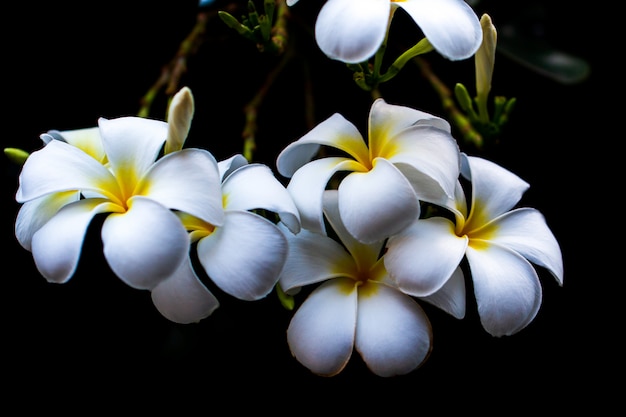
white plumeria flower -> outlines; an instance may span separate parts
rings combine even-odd
[[[63,206],[80,198],[80,191],[75,190],[56,192],[26,202],[20,207],[15,224],[17,241],[26,249],[31,251],[31,245],[32,235],[44,224]],[[168,133],[165,145],[165,153],[181,149],[188,134],[194,110],[193,96],[189,87],[183,87],[173,98],[168,113]],[[52,130],[39,136],[45,146],[53,140],[65,142],[81,150],[106,166],[108,161],[102,142],[98,126],[87,128],[64,131]],[[37,215],[29,214],[32,210]]]
[[[389,239],[385,262],[386,267],[402,290],[415,296],[425,296],[433,293],[443,286],[452,272],[458,272],[458,266],[464,255],[468,262],[481,323],[486,331],[494,336],[512,335],[523,329],[535,318],[542,300],[542,290],[537,272],[532,264],[546,268],[561,286],[563,282],[563,261],[559,245],[541,213],[533,208],[514,208],[530,185],[516,175],[494,163],[487,160],[463,154],[462,176],[471,182],[471,204],[468,208],[463,190],[459,181],[455,202],[447,207],[454,213],[455,223],[443,217],[434,217],[418,220],[410,227]]]
[[[409,225],[420,213],[420,200],[442,204],[453,197],[460,168],[459,146],[450,133],[450,126],[445,120],[421,111],[402,106],[388,104],[382,99],[378,99],[373,103],[369,116],[369,147],[354,125],[337,113],[321,123],[300,139],[288,145],[277,157],[277,167],[280,174],[291,178],[287,188],[292,195],[300,213],[303,228],[323,233],[325,229],[322,212],[322,195],[332,177],[339,172],[345,171],[347,175],[339,183],[339,208],[342,220],[349,232],[362,242],[373,242],[382,240]],[[339,156],[331,156],[311,161],[319,151],[321,146],[331,147],[344,153]]]
[[[297,294],[303,286],[320,283],[307,297],[294,314],[288,327],[287,336],[289,347],[296,359],[315,374],[330,376],[340,373],[349,361],[354,349],[360,354],[368,368],[377,375],[385,377],[409,373],[419,367],[429,356],[432,346],[432,334],[430,321],[417,301],[397,288],[386,271],[381,253],[384,241],[365,244],[354,239],[342,225],[338,209],[338,191],[327,190],[324,197],[324,211],[339,240],[304,229],[297,235],[285,232],[289,239],[290,253],[278,283],[287,294]],[[463,304],[464,292],[458,292],[459,287],[457,283],[443,289],[447,295],[431,298],[433,302],[445,310],[455,310],[454,304]]]
[[[186,230],[172,210],[184,211],[213,224],[222,225],[223,219],[218,164],[209,152],[198,149],[189,149],[169,154],[157,160],[168,133],[168,123],[133,116],[109,120],[102,118],[98,120],[98,131],[104,153],[97,152],[99,158],[70,143],[72,134],[64,132],[60,135],[68,140],[49,140],[45,146],[28,157],[20,174],[16,201],[26,203],[37,200],[38,210],[29,209],[22,212],[15,229],[19,242],[28,242],[38,269],[49,282],[63,283],[71,278],[76,269],[87,228],[96,215],[106,214],[101,233],[105,258],[112,270],[120,279],[133,288],[150,290],[177,270],[188,256],[189,240]],[[94,135],[90,139],[77,133],[88,144],[95,144]],[[58,203],[59,196],[71,196],[62,204]],[[82,198],[76,199],[76,191],[80,192]]]
[[[330,58],[349,63],[360,63],[366,61],[378,51],[386,36],[391,17],[397,8],[401,8],[414,20],[430,43],[441,55],[452,60],[461,60],[471,57],[481,44],[482,34],[478,17],[471,7],[463,0],[405,0],[401,1],[385,0],[328,0],[321,9],[317,18],[315,28],[315,35],[319,48]],[[299,0],[286,0],[290,7]]]
[[[269,294],[276,284],[288,253],[287,240],[278,226],[266,218],[251,211],[259,209],[278,214],[280,219],[294,234],[300,231],[299,215],[290,195],[268,167],[262,164],[248,164],[243,155],[236,155],[218,164],[222,180],[223,222],[219,225],[212,224],[188,213],[178,212],[179,217],[191,236],[191,242],[197,242],[196,248],[199,262],[212,282],[225,293],[246,301],[258,300]],[[173,321],[181,323],[196,322],[209,315],[219,304],[217,299],[200,281],[189,260],[171,277],[152,290],[152,300],[161,313]]]

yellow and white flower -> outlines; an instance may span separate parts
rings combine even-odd
[[[559,285],[563,285],[563,262],[560,248],[543,215],[534,208],[522,207],[514,208],[530,185],[511,172],[486,159],[462,154],[462,178],[471,182],[471,202],[468,208],[462,185],[458,183],[455,201],[446,206],[454,215],[454,221],[438,216],[417,220],[409,227],[389,239],[384,263],[400,289],[409,294],[420,297],[434,294],[445,285],[449,277],[460,272],[459,263],[466,257],[471,275],[480,320],[485,330],[493,336],[511,335],[525,328],[536,316],[542,301],[542,290],[538,274],[532,264],[543,267],[553,275]]]

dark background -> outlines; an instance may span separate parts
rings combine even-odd
[[[611,355],[618,345],[607,295],[619,287],[604,257],[614,252],[599,231],[616,220],[607,214],[603,172],[610,164],[598,163],[598,155],[613,154],[614,140],[600,130],[609,125],[599,85],[611,79],[600,67],[593,29],[584,10],[570,8],[571,2],[482,2],[476,8],[477,13],[488,12],[497,26],[513,21],[533,6],[543,11],[524,28],[530,36],[589,62],[593,71],[585,81],[567,85],[545,77],[498,53],[492,91],[519,99],[501,143],[481,153],[521,176],[532,185],[521,203],[541,210],[562,247],[565,269],[564,287],[559,287],[546,271],[539,269],[544,295],[541,311],[528,327],[512,337],[494,338],[483,331],[470,303],[466,319],[459,321],[425,305],[434,328],[434,351],[421,369],[402,377],[383,379],[368,372],[356,352],[347,368],[333,379],[314,376],[290,355],[284,334],[292,314],[281,307],[274,293],[259,302],[240,302],[216,291],[222,307],[198,325],[178,325],[167,321],[154,309],[148,293],[131,289],[110,273],[95,238],[88,239],[77,274],[66,285],[50,284],[37,272],[30,254],[18,245],[13,235],[18,168],[2,157],[3,253],[2,377],[7,400],[19,394],[51,394],[65,408],[80,391],[100,407],[137,396],[146,403],[198,401],[213,407],[225,397],[233,410],[253,403],[257,410],[294,412],[335,399],[354,411],[359,404],[446,410],[457,405],[476,411],[516,410],[520,407],[605,407],[615,394],[601,375],[612,374],[621,379],[621,361]],[[67,130],[94,126],[100,116],[111,118],[138,113],[140,99],[159,76],[195,23],[197,1],[79,3],[57,2],[26,2],[3,14],[3,146],[33,151],[41,145],[38,135],[50,129]],[[255,47],[213,18],[201,48],[190,59],[181,83],[192,88],[197,109],[187,146],[205,147],[220,160],[242,151],[243,109],[278,60],[257,53]],[[364,130],[370,103],[368,94],[357,88],[344,64],[326,59],[303,30],[293,36],[301,54],[284,70],[259,109],[256,159],[274,168],[275,157],[284,146],[310,129],[304,116],[304,63],[309,62],[316,123],[338,111]],[[387,101],[445,115],[433,91],[414,66],[408,66],[396,79],[380,88]],[[449,86],[460,80],[474,91],[473,61],[450,62],[432,53],[426,58]],[[291,14],[310,26],[320,2],[301,0]],[[165,101],[158,98],[150,116],[164,119]],[[413,27],[402,41],[413,42],[417,32]],[[231,5],[222,0],[214,8],[224,10]],[[301,408],[289,408],[287,401],[296,400]],[[173,393],[194,389],[180,397]]]

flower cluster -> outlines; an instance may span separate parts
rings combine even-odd
[[[293,357],[316,375],[333,376],[342,371],[356,350],[373,374],[385,377],[406,374],[420,367],[432,351],[432,327],[422,303],[427,303],[458,319],[464,319],[470,287],[484,331],[496,337],[515,334],[532,322],[540,307],[543,294],[536,266],[549,270],[558,284],[563,285],[563,262],[559,245],[540,211],[519,205],[530,184],[498,164],[461,150],[449,121],[434,114],[374,97],[369,111],[366,135],[337,112],[282,149],[274,161],[276,170],[239,153],[219,162],[209,150],[184,147],[196,111],[191,90],[184,86],[173,96],[166,121],[137,116],[98,120],[97,127],[65,131],[52,130],[41,135],[43,146],[25,158],[15,199],[21,204],[15,224],[16,240],[32,254],[37,269],[49,282],[66,283],[76,272],[87,231],[96,218],[102,220],[100,233],[104,257],[112,272],[131,288],[149,291],[155,308],[168,320],[185,325],[207,319],[221,304],[198,275],[206,275],[223,293],[244,301],[260,300],[276,290],[289,310],[297,304],[285,335]],[[398,8],[404,10],[422,30],[426,40],[400,57],[394,72],[409,58],[434,49],[451,61],[476,56],[480,95],[478,103],[483,124],[492,71],[495,36],[488,16],[479,19],[465,1],[327,0],[316,19],[315,37],[321,50],[331,59],[342,61],[357,71],[366,71],[370,57],[376,61],[360,86],[373,90],[388,78],[378,72],[392,17]]]

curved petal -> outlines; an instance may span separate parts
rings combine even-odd
[[[347,231],[342,221],[338,205],[338,190],[325,190],[323,200],[324,208],[324,213],[338,240],[347,250],[352,256],[357,265],[357,269],[361,271],[366,271],[371,269],[378,260],[383,246],[383,241],[377,241],[371,244],[366,244],[357,240],[354,236]],[[353,278],[358,279],[356,273]]]
[[[322,7],[317,18],[315,28],[315,37],[318,45],[324,54],[333,59],[348,63],[360,63],[365,61],[376,53],[384,40],[389,22],[391,9],[389,0],[361,0],[357,2],[353,0],[328,0]]]
[[[29,251],[31,250],[31,243],[33,234],[39,229],[51,218],[55,215],[60,208],[74,201],[78,201],[80,197],[80,193],[76,191],[67,191],[69,192],[52,193],[33,200],[27,201],[21,206],[18,212],[15,223],[15,236],[22,247]]]
[[[441,188],[448,198],[454,198],[455,187],[460,174],[461,164],[459,147],[455,139],[447,131],[430,126],[416,125],[402,131],[388,142],[389,146],[381,150],[381,156],[396,164],[406,164],[411,166],[416,170],[433,179]],[[417,192],[423,184],[415,182],[414,186]]]
[[[211,280],[221,289],[231,295],[240,299],[250,301],[262,298],[269,294],[278,280],[287,255],[288,248],[286,239],[282,232],[270,221],[258,215],[243,211],[227,211],[223,226],[216,228],[213,233],[201,239],[197,246],[198,258]]]
[[[113,272],[126,284],[137,289],[152,289],[159,283],[173,274],[187,257],[189,249],[189,238],[181,222],[175,214],[160,204],[144,197],[136,196],[128,200],[129,208],[127,212],[110,214],[104,221],[102,229],[102,236],[104,255]]]
[[[432,348],[432,330],[429,320],[422,308],[410,297],[388,286],[372,283],[367,283],[377,287],[373,290],[363,290],[359,289],[357,323],[355,346],[370,370],[378,376],[387,377],[406,374],[418,368],[428,357]]]
[[[50,130],[45,134],[39,135],[46,145],[51,139],[62,140],[80,149],[101,163],[106,163],[106,155],[103,147],[99,129],[98,127],[93,127],[89,128],[79,129],[66,131]]]
[[[482,33],[479,18],[470,6],[463,0],[405,0],[407,1],[396,2],[397,6],[403,8],[412,18],[420,28],[428,40],[439,53],[450,60],[460,60],[468,58],[475,54],[482,41]]]
[[[374,161],[373,169],[365,173],[353,172],[343,179],[339,186],[339,208],[342,220],[347,230],[361,242],[370,243],[381,241],[403,229],[419,216],[420,212],[419,202],[409,182],[394,166],[384,159],[379,158]]]
[[[320,233],[325,233],[325,228],[322,209],[323,199],[323,194],[331,177],[338,171],[350,171],[359,167],[356,162],[350,159],[335,157],[329,157],[310,162],[299,169],[293,176],[287,186],[287,188],[299,212],[302,227]]]
[[[369,141],[369,148],[372,156],[378,156],[388,141],[401,131],[416,124],[435,127],[451,133],[450,124],[445,120],[441,118],[419,110],[404,106],[389,104],[382,98],[377,98],[371,106],[368,123]]]
[[[245,210],[264,209],[279,214],[280,218],[292,232],[297,233],[300,229],[300,219],[298,210],[291,196],[285,187],[276,178],[270,168],[265,165],[256,163],[246,165],[234,171],[222,184],[222,195],[224,210]]]
[[[457,267],[450,278],[446,282],[443,287],[434,293],[428,296],[419,298],[439,308],[458,319],[464,318],[466,310],[466,291],[464,274],[461,267]]]
[[[138,185],[137,194],[146,196],[168,208],[182,211],[193,215],[214,225],[220,225],[223,220],[223,213],[221,183],[216,160],[208,151],[194,148],[189,148],[166,155],[155,163]]]
[[[358,161],[367,161],[369,166],[369,152],[365,142],[362,136],[355,126],[341,115],[336,113],[316,126],[301,138],[285,147],[278,156],[276,164],[280,174],[286,177],[291,177],[297,170],[310,161],[318,152],[320,145],[333,147],[341,150],[352,156]]]
[[[39,271],[49,282],[60,283],[67,282],[73,275],[77,267],[85,235],[93,217],[99,213],[105,213],[113,210],[112,204],[102,199],[84,199],[64,206],[32,236],[32,252],[35,263]]]
[[[491,245],[482,245],[476,250],[471,244],[467,250],[466,255],[469,263],[480,320],[485,330],[490,334],[494,336],[512,335],[520,331],[532,321],[538,312],[542,298],[542,291],[536,271],[528,261],[514,251],[493,244]]]
[[[316,374],[324,376],[333,376],[341,372],[348,362],[352,354],[354,344],[357,310],[357,294],[355,282],[345,277],[326,281],[313,291],[294,314],[287,330],[287,340],[292,354],[299,362]]]
[[[175,272],[168,278],[158,284],[152,289],[151,294],[152,301],[159,312],[169,320],[178,323],[185,324],[198,322],[212,314],[220,305],[217,299],[198,278],[193,269],[190,259],[188,257],[187,261],[183,261]]]
[[[451,276],[462,260],[468,244],[468,237],[458,237],[454,232],[454,224],[445,218],[437,217],[418,220],[405,230],[389,239],[384,259],[386,269],[395,280],[402,291],[410,295],[422,297],[430,295],[441,289]]]
[[[117,190],[118,186],[117,181],[103,165],[79,149],[65,142],[53,140],[43,148],[31,154],[24,164],[19,177],[19,185],[16,195],[16,201],[22,202],[43,196],[48,193],[75,190],[87,189],[96,191]]]
[[[218,168],[220,173],[220,177],[223,182],[232,172],[248,163],[247,159],[243,155],[239,154],[235,154],[229,158],[222,160],[218,162]]]
[[[504,214],[495,221],[493,227],[497,228],[497,233],[492,234],[492,242],[509,248],[519,253],[533,263],[549,270],[559,284],[563,285],[563,264],[562,253],[558,242],[549,228],[542,213],[532,208],[520,208]]]
[[[491,161],[478,157],[468,156],[463,154],[462,158],[463,164],[462,172],[464,177],[470,180],[472,185],[471,201],[471,210],[464,229],[467,233],[484,225],[491,220],[513,208],[520,200],[524,192],[529,188],[529,184],[513,173]]]
[[[286,293],[292,294],[303,286],[340,276],[357,277],[357,269],[353,259],[340,243],[327,236],[304,229],[295,235],[285,229],[284,232],[289,244],[289,253],[279,279],[281,287]]]
[[[109,160],[111,169],[116,175],[126,173],[132,166],[132,171],[141,175],[154,163],[168,135],[168,124],[162,121],[130,116],[108,120],[104,118],[97,120],[104,147]]]

